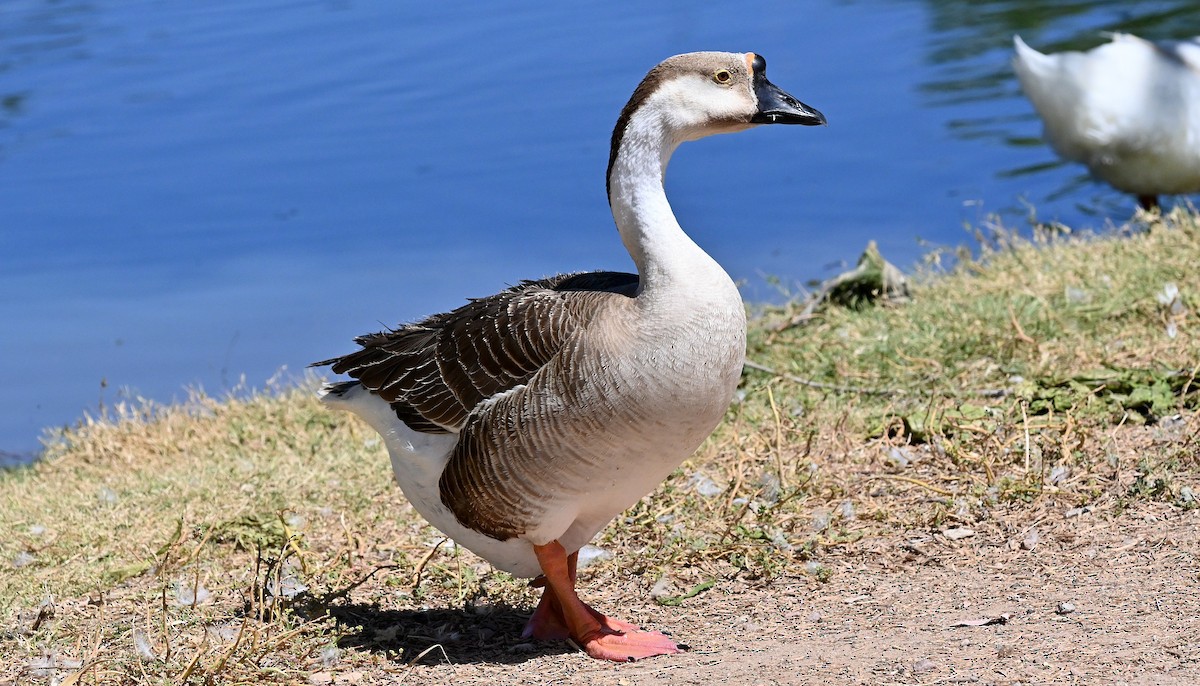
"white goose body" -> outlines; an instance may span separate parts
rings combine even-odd
[[[1127,34],[1113,34],[1112,41],[1086,52],[1039,53],[1015,36],[1014,68],[1023,90],[1043,121],[1046,139],[1061,157],[1087,165],[1092,174],[1118,189],[1143,197],[1143,205],[1156,200],[1158,194],[1200,193],[1200,40],[1155,43]]]
[[[822,124],[825,118],[766,81],[764,60],[753,54],[694,53],[672,57],[650,71],[624,109],[614,130],[608,176],[610,202],[618,230],[638,269],[638,275],[598,272],[531,281],[405,327],[357,338],[362,350],[322,363],[357,380],[327,385],[324,400],[358,414],[384,437],[398,484],[414,507],[436,528],[498,567],[523,578],[546,574],[548,589],[526,632],[540,639],[570,635],[596,658],[623,659],[677,651],[665,638],[607,618],[581,604],[573,590],[575,553],[614,517],[648,493],[697,448],[722,418],[738,383],[745,356],[745,313],[738,289],[723,269],[682,231],[666,199],[662,178],[671,155],[680,142],[764,123]]]

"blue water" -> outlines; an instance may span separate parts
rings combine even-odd
[[[1036,47],[1080,47],[1100,43],[1099,31],[1125,28],[1156,39],[1200,34],[1200,8],[1193,2],[1069,2],[769,1],[745,5],[710,3],[523,2],[500,5],[355,1],[192,3],[156,1],[5,0],[0,5],[0,460],[36,451],[41,433],[124,398],[180,399],[191,384],[215,393],[300,371],[309,362],[349,351],[352,336],[444,309],[519,280],[570,270],[631,268],[608,215],[603,176],[614,118],[645,70],[672,53],[703,49],[761,52],[774,82],[828,115],[828,128],[771,127],[684,145],[671,165],[667,189],[682,224],[760,301],[784,298],[766,277],[776,277],[793,294],[810,279],[829,277],[874,238],[893,262],[910,265],[931,245],[958,245],[993,212],[1019,226],[1035,206],[1038,218],[1094,227],[1129,217],[1133,201],[1083,177],[1082,168],[1056,163],[1008,68],[1014,31]]]

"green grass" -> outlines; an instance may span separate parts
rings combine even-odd
[[[901,308],[876,308],[859,311],[831,310],[809,326],[774,331],[771,323],[786,320],[769,312],[766,325],[753,331],[750,358],[817,381],[897,392],[881,403],[878,396],[863,396],[864,409],[888,411],[898,404],[921,405],[928,398],[971,400],[984,389],[1012,389],[1015,398],[1030,402],[1076,379],[1110,410],[1109,419],[1122,412],[1111,381],[1119,376],[1125,388],[1167,383],[1175,396],[1187,390],[1185,402],[1195,406],[1194,378],[1200,345],[1187,329],[1198,282],[1190,266],[1196,251],[1194,219],[1179,214],[1172,225],[1156,224],[1137,236],[1065,240],[1049,236],[1030,243],[1009,237],[947,275],[919,280],[913,302]],[[1174,316],[1158,298],[1168,283],[1175,283],[1183,298],[1183,312]],[[797,402],[818,403],[820,393],[788,394]],[[1153,413],[1135,403],[1133,420],[1153,418]],[[1158,413],[1173,411],[1174,403],[1158,404]],[[1174,339],[1166,331],[1172,321],[1177,328]]]
[[[911,303],[824,311],[800,325],[790,325],[800,306],[768,308],[751,325],[749,359],[778,373],[747,370],[743,397],[696,456],[599,536],[597,543],[618,553],[588,574],[638,579],[647,587],[666,574],[678,591],[662,602],[680,602],[731,576],[768,580],[787,573],[828,579],[823,555],[852,552],[873,538],[991,515],[995,508],[1061,508],[1152,499],[1194,508],[1200,439],[1178,433],[1200,401],[1196,379],[1200,357],[1195,308],[1200,292],[1200,229],[1196,215],[1181,213],[1100,238],[1044,234],[1027,241],[998,230],[987,236],[980,256],[942,271],[935,260],[913,279]],[[395,607],[497,605],[530,606],[533,592],[468,555],[431,551],[440,537],[414,513],[392,482],[387,457],[378,436],[351,417],[325,411],[307,387],[222,400],[202,396],[174,407],[117,407],[117,420],[92,421],[66,433],[36,466],[0,474],[0,653],[17,656],[0,674],[21,681],[30,661],[47,654],[72,654],[99,680],[285,683],[303,672],[348,629],[326,615],[347,604]],[[37,620],[53,597],[58,619]],[[1178,303],[1164,302],[1167,283],[1179,289]],[[293,598],[278,590],[290,584],[309,588]],[[212,594],[204,603],[187,600],[202,588]],[[368,663],[379,656],[364,652],[351,658]],[[211,632],[238,635],[221,644]]]

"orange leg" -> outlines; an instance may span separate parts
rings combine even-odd
[[[545,583],[545,577],[540,577],[532,585],[544,587],[543,593],[537,607],[525,626],[522,633],[522,637],[550,641],[567,639],[570,635],[564,619],[561,604],[551,587]]]
[[[530,585],[544,588],[543,594],[535,611],[524,628],[522,637],[550,641],[568,639],[570,635],[563,612],[562,605],[554,591],[547,583],[545,576],[540,576]],[[590,606],[584,604],[590,614],[598,620],[605,622],[609,628],[623,632],[640,631],[641,627],[637,625],[607,617]],[[567,556],[567,567],[568,577],[573,585],[577,579],[577,567],[578,551]]]
[[[658,632],[645,631],[632,624],[609,618],[585,604],[579,599],[575,589],[577,554],[567,556],[563,547],[556,540],[544,546],[533,546],[544,574],[546,587],[537,609],[527,625],[523,635],[548,640],[570,637],[593,658],[624,662],[658,655],[678,653],[682,650],[668,637]]]

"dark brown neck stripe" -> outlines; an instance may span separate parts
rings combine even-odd
[[[626,130],[633,115],[668,76],[670,70],[661,64],[650,70],[635,90],[630,99],[621,111],[614,128],[611,140],[610,155],[606,172],[606,195],[611,194],[611,173]],[[609,201],[611,207],[611,196]]]

